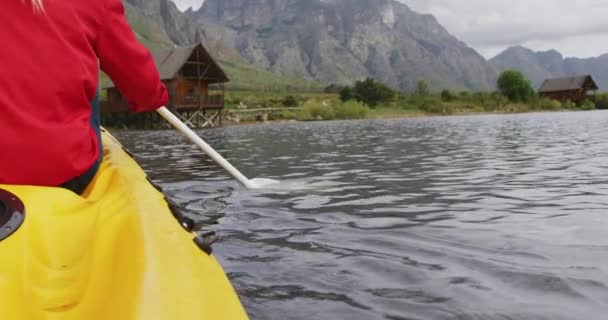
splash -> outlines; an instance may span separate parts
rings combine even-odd
[[[276,186],[281,183],[279,181],[271,179],[260,178],[257,178],[249,180],[252,189],[262,189],[271,187]]]

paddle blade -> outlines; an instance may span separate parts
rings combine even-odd
[[[271,179],[257,178],[249,180],[253,189],[261,189],[271,187],[280,183],[279,181]]]

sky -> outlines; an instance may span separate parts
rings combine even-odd
[[[521,45],[537,51],[555,49],[568,57],[590,57],[608,53],[608,0],[399,0],[420,13],[432,13],[448,31],[489,59],[510,46]],[[173,0],[182,11],[191,6],[198,9],[204,0]]]

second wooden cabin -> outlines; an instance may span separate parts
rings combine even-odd
[[[596,91],[598,90],[598,86],[590,75],[548,79],[544,81],[539,90],[540,96],[556,100],[563,101],[569,100],[576,103],[581,103],[587,100],[594,100]]]

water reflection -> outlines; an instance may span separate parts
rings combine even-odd
[[[258,191],[245,190],[173,132],[115,132],[120,140],[139,157],[140,163],[192,216],[220,231],[224,238],[215,248],[253,319],[602,319],[608,310],[608,241],[606,237],[608,200],[608,112],[588,112],[492,116],[480,116],[377,121],[302,123],[233,127],[200,132],[205,139],[248,176],[282,180],[280,186]]]

